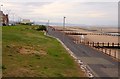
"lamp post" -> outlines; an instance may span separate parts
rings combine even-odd
[[[65,21],[66,17],[64,15],[63,20],[63,29],[65,29]]]
[[[49,24],[49,20],[47,20],[46,25],[48,28]]]
[[[46,28],[46,34],[48,34],[49,24],[49,20],[48,20]]]
[[[66,17],[64,15],[63,20],[63,30],[64,32],[65,26],[65,21]],[[65,41],[64,38],[65,38],[65,34],[63,33],[63,43]]]
[[[49,25],[49,19],[48,21],[48,27]]]
[[[0,5],[0,11],[2,11],[2,6],[4,5]]]
[[[13,25],[15,24],[14,21],[14,17],[15,13],[12,13]]]

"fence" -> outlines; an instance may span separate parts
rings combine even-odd
[[[84,44],[89,46],[99,51],[103,52],[103,53],[113,57],[119,59],[118,57],[119,53],[118,51],[120,50],[120,44],[118,43],[108,43],[110,42],[106,43],[102,42],[103,43],[99,42],[91,42],[87,40],[82,40],[81,42],[81,40],[77,38],[73,38],[73,41],[77,44]]]

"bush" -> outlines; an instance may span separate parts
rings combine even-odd
[[[6,69],[5,65],[2,65],[2,69],[5,70]]]
[[[40,31],[44,31],[42,30],[46,31],[46,26],[42,25],[41,25],[35,30]]]

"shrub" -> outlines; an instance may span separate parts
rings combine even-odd
[[[5,65],[2,65],[2,69],[5,70],[6,69]]]
[[[42,25],[41,25],[35,30],[40,31],[44,31],[42,30],[46,31],[46,26]]]

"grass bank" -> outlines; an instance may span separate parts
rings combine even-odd
[[[82,71],[79,68],[77,64],[78,63],[75,63],[73,59],[67,52],[60,43],[55,39],[44,35],[44,32],[34,30],[33,28],[33,26],[19,25],[21,26],[8,26],[2,27],[2,62],[3,77],[83,77],[84,75]]]

